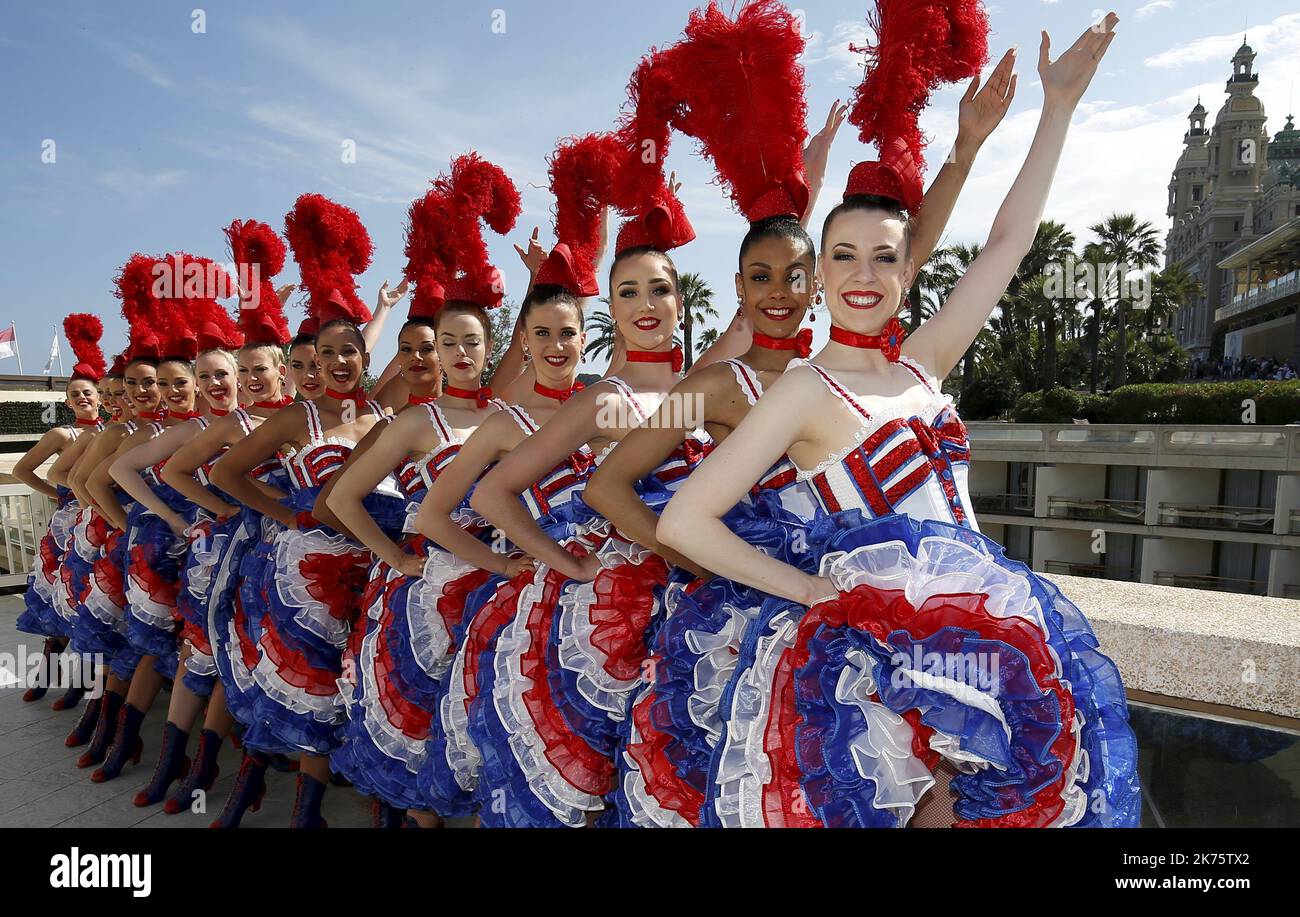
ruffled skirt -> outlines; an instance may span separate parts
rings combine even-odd
[[[257,581],[249,577],[241,591],[244,634],[237,635],[242,644],[245,636],[256,645],[257,659],[250,672],[251,713],[245,712],[246,740],[253,748],[272,749],[283,747],[326,756],[338,747],[345,715],[339,680],[343,673],[343,657],[359,607],[369,567],[369,554],[342,536],[315,529],[307,531],[283,530],[275,538],[268,558],[256,557],[255,564],[261,568]]]
[[[229,542],[231,523],[219,524],[205,512],[201,512],[189,531],[188,548],[180,573],[175,607],[180,623],[180,640],[186,651],[182,675],[186,688],[199,697],[209,697],[216,682],[217,669],[208,632],[208,606],[218,564]]]
[[[61,567],[72,536],[72,529],[79,512],[79,505],[74,501],[62,498],[51,516],[49,527],[38,543],[35,571],[29,577],[25,600],[25,609],[16,622],[17,630],[45,637],[65,637],[70,635],[69,621],[60,610],[61,600],[59,594],[62,590]]]
[[[424,808],[431,803],[420,793],[417,776],[424,766],[432,719],[452,664],[457,631],[461,629],[468,598],[492,578],[491,574],[459,562],[452,554],[430,546],[425,538],[413,537],[404,548],[410,553],[426,553],[424,574],[419,578],[403,577],[381,562],[373,566],[363,605],[365,630],[356,652],[354,685],[347,706],[348,719],[343,746],[331,756],[331,765],[361,791],[398,808]]]
[[[867,522],[855,511],[833,516],[836,531],[824,544],[810,546],[840,595],[810,609],[772,598],[746,633],[738,662],[721,700],[723,728],[712,757],[702,823],[727,826],[893,827],[906,825],[934,782],[933,769],[943,758],[959,773],[952,781],[958,825],[986,827],[1136,826],[1140,813],[1135,740],[1128,723],[1123,687],[1113,663],[1101,653],[1086,620],[1053,584],[1005,556],[997,543],[961,526],[891,516]]]
[[[128,556],[129,533],[110,528],[102,517],[92,512],[89,518],[84,515],[74,530],[75,551],[83,560],[92,556],[86,565],[85,587],[80,587],[81,597],[73,630],[72,641],[74,649],[81,653],[99,656],[108,666],[111,673],[127,681],[132,677],[141,657],[127,639],[126,604],[126,567]],[[79,585],[75,573],[69,589],[78,589]]]
[[[166,522],[140,505],[130,513],[128,530],[130,534],[125,591],[127,601],[126,636],[132,647],[139,655],[157,657],[156,670],[170,679],[175,678],[178,662],[180,619],[177,608],[181,569],[189,546],[187,540],[176,536]]]

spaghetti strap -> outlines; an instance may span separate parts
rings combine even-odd
[[[319,441],[324,439],[323,430],[318,409],[314,402],[309,400],[303,402],[306,413],[308,433],[308,437],[309,441]]]
[[[738,359],[730,359],[723,361],[730,366],[735,376],[739,387],[751,406],[755,405],[764,392],[762,384],[755,371]]]
[[[523,407],[516,405],[509,405],[505,408],[510,414],[512,418],[523,431],[526,435],[530,435],[538,430],[539,426],[531,417]]]
[[[629,385],[619,377],[615,376],[610,376],[600,381],[610,383],[615,386],[631,405],[638,418],[638,422],[643,424],[648,420],[648,416]]]
[[[241,407],[237,409],[233,412],[239,425],[245,436],[251,435],[254,429],[254,427],[251,421],[251,416],[246,409]]]
[[[461,441],[452,431],[451,426],[440,408],[436,403],[430,402],[425,405],[432,424],[438,432],[441,440],[444,444],[455,444]]]
[[[840,384],[838,380],[826,370],[815,364],[805,360],[797,360],[792,362],[787,371],[796,364],[803,365],[813,370],[828,388],[854,413],[866,420],[871,419],[871,414],[860,404],[849,390]]]
[[[922,366],[911,357],[900,355],[897,362],[906,368],[917,378],[930,394],[935,394],[935,389],[930,383],[927,374]]]

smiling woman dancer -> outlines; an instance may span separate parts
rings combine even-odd
[[[98,343],[104,331],[100,319],[88,313],[67,315],[62,326],[77,361],[65,390],[65,403],[73,414],[73,423],[52,427],[14,466],[12,475],[35,491],[57,501],[46,532],[39,542],[36,570],[30,575],[25,596],[25,610],[15,623],[18,630],[45,638],[41,667],[22,697],[24,703],[42,699],[56,676],[58,658],[68,644],[70,631],[67,620],[59,613],[60,603],[57,594],[61,589],[60,567],[69,546],[71,529],[79,507],[69,488],[41,478],[36,471],[42,464],[67,452],[84,432],[103,429],[100,413],[102,398],[100,389],[105,373],[105,360]],[[65,693],[52,705],[55,710],[69,709],[79,703],[85,689],[81,679],[74,676]]]
[[[823,129],[802,152],[810,189],[800,187],[803,89],[797,24],[778,7],[759,35],[744,38],[758,7],[751,5],[738,21],[734,40],[760,42],[769,56],[764,69],[742,73],[727,72],[740,55],[711,55],[692,67],[706,70],[682,82],[692,111],[711,113],[690,123],[751,227],[741,244],[735,290],[754,342],[746,354],[695,373],[675,386],[670,403],[696,402],[700,420],[715,443],[724,440],[796,355],[807,356],[811,331],[798,329],[813,299],[814,245],[804,229],[822,183],[829,147],[847,109],[835,102]],[[756,616],[765,594],[716,577],[686,589],[670,589],[665,601],[668,613],[655,635],[652,664],[623,724],[616,808],[622,825],[677,826],[698,824],[709,760],[720,726],[717,703],[738,650],[744,622]],[[593,475],[583,499],[611,519],[620,531],[664,556],[678,557],[654,540],[657,517],[639,498],[634,485],[682,444],[688,432],[674,413],[662,408],[649,423],[629,434]],[[1007,53],[979,94],[977,77],[962,101],[954,153],[926,194],[923,219],[913,222],[913,256],[923,263],[941,234],[978,150],[1008,109],[1013,53]],[[727,515],[728,527],[751,545],[780,546],[792,540],[784,528],[801,525],[815,514],[813,494],[784,457],[763,476],[746,502]],[[788,112],[786,127],[757,119],[750,108],[736,103],[748,94],[786,102],[774,108]],[[690,42],[669,53],[692,53]],[[713,29],[714,41],[728,31]],[[746,92],[727,88],[738,81]]]
[[[92,574],[109,534],[108,524],[74,482],[78,471],[94,463],[84,458],[99,447],[95,444],[102,438],[120,440],[124,426],[134,423],[135,406],[126,393],[124,374],[128,356],[124,353],[116,357],[104,380],[110,407],[110,421],[99,431],[90,430],[78,438],[64,453],[50,470],[49,480],[66,486],[72,491],[80,507],[73,523],[69,538],[69,547],[60,570],[61,588],[54,595],[70,636],[69,647],[84,659],[95,654],[102,645],[98,629],[88,629],[86,601],[93,582]],[[103,663],[94,673],[95,683],[105,688],[89,701],[78,722],[65,739],[65,747],[79,747],[91,741],[91,760],[79,767],[99,762],[106,752],[116,717],[113,693],[104,686],[110,672],[104,657],[99,657]],[[112,706],[111,716],[104,722],[107,706]]]
[[[381,804],[376,824],[394,826],[401,824],[400,809],[424,809],[416,787],[433,704],[433,682],[448,661],[451,643],[447,621],[457,620],[466,594],[488,575],[463,567],[421,536],[409,535],[399,543],[366,511],[365,498],[396,468],[409,519],[464,443],[483,423],[507,406],[481,384],[493,333],[487,311],[501,306],[503,291],[498,270],[489,263],[480,220],[502,235],[512,230],[520,210],[519,191],[500,168],[472,153],[460,157],[409,210],[406,279],[416,285],[410,315],[399,339],[418,361],[441,365],[448,381],[440,397],[417,400],[381,432],[366,453],[357,455],[324,496],[330,511],[376,557],[368,588],[364,636],[356,648],[344,744],[332,757],[332,768]],[[482,533],[483,522],[464,521]],[[412,533],[409,523],[396,528]]]
[[[934,28],[896,29],[893,4],[881,3],[874,77],[918,93],[902,100],[867,78],[850,119],[882,149],[882,161],[855,167],[845,199],[823,227],[821,278],[833,321],[832,340],[813,362],[795,361],[683,488],[658,523],[658,538],[714,572],[778,596],[747,631],[742,653],[722,701],[726,722],[712,762],[707,803],[722,825],[903,826],[912,822],[944,759],[952,771],[953,813],[934,822],[984,826],[1134,825],[1139,812],[1133,740],[1119,678],[1080,614],[1049,582],[1009,559],[975,528],[966,487],[968,449],[964,429],[939,386],[986,320],[1033,238],[1075,108],[1114,36],[1115,15],[1087,32],[1055,63],[1044,32],[1038,62],[1045,100],[1036,137],[983,250],[938,314],[905,343],[895,316],[915,269],[898,203],[913,211],[920,202],[920,145],[914,117],[929,90],[926,79],[910,80],[904,61],[930,59],[914,50]],[[721,520],[746,489],[787,452],[831,519],[806,545],[816,576],[744,543]],[[920,665],[928,657],[988,661],[978,672]]]
[[[150,277],[156,280],[162,268],[171,274],[175,294],[159,303],[166,338],[156,374],[167,416],[129,436],[91,478],[88,486],[111,521],[123,510],[108,476],[136,503],[125,515],[128,530],[125,625],[127,641],[139,657],[110,750],[101,768],[91,775],[96,783],[116,778],[129,758],[137,762],[141,751],[140,726],[165,679],[174,679],[179,659],[178,648],[179,621],[176,605],[181,570],[187,545],[183,531],[189,522],[177,514],[192,514],[195,508],[159,478],[159,466],[197,430],[204,413],[195,409],[196,390],[193,360],[198,356],[200,328],[208,321],[219,325],[223,333],[234,333],[234,325],[216,299],[230,294],[229,277],[210,260],[180,253],[152,265]],[[233,383],[226,388],[222,404],[227,408],[235,403]],[[204,278],[201,289],[188,281],[196,272]]]
[[[234,685],[227,685],[227,707],[245,726],[244,744],[258,752],[296,751],[302,755],[292,826],[321,827],[320,806],[329,777],[328,754],[337,747],[344,706],[337,686],[351,625],[358,611],[368,565],[368,555],[342,535],[326,529],[310,513],[320,489],[384,413],[360,386],[370,359],[360,327],[371,315],[356,295],[352,276],[369,265],[371,239],[353,211],[319,195],[302,195],[286,219],[286,231],[319,324],[315,355],[326,385],[323,398],[281,409],[233,447],[213,469],[212,482],[240,503],[277,522],[280,528],[265,553],[244,558],[245,582],[240,586],[244,617],[239,650],[230,654]],[[283,450],[286,443],[297,449],[286,461],[289,472],[289,506],[274,499],[248,475]]]
[[[79,556],[92,559],[84,587],[74,579],[78,609],[72,643],[79,652],[99,655],[104,661],[105,689],[95,730],[88,749],[78,758],[78,767],[89,767],[105,761],[124,715],[128,690],[141,658],[127,638],[126,593],[129,539],[127,515],[134,502],[121,503],[108,470],[126,443],[143,431],[148,436],[157,435],[167,417],[158,375],[163,350],[153,329],[176,332],[178,338],[188,329],[174,321],[169,310],[152,293],[156,267],[165,261],[137,253],[130,258],[117,279],[118,293],[130,331],[130,345],[123,371],[126,395],[134,415],[122,424],[110,426],[96,436],[69,474],[69,485],[91,513],[84,512],[74,532]],[[136,697],[146,708],[159,684],[152,673],[142,679]],[[124,745],[112,766],[117,772],[135,749]]]

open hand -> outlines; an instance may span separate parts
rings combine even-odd
[[[982,144],[1004,118],[1015,95],[1018,75],[1014,73],[1017,49],[1013,48],[1006,52],[981,88],[979,74],[973,78],[959,105],[959,122],[957,146],[968,143],[977,147]]]
[[[810,138],[803,152],[803,159],[807,181],[814,198],[823,183],[830,149],[837,133],[845,119],[850,107],[837,99],[832,104],[826,120],[821,130]]]
[[[1046,102],[1073,109],[1079,102],[1094,76],[1101,60],[1115,37],[1114,29],[1120,18],[1112,11],[1100,22],[1086,29],[1076,42],[1054,62],[1050,60],[1050,37],[1046,31],[1042,32],[1038,70],[1043,85]]]
[[[381,287],[378,294],[378,306],[380,309],[393,307],[405,297],[409,288],[409,281],[404,278],[402,282],[395,290],[390,290],[388,281],[385,281]]]

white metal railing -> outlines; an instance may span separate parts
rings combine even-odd
[[[1216,310],[1215,321],[1222,322],[1234,316],[1300,291],[1300,271],[1293,271],[1288,274],[1270,281],[1234,297],[1231,303]]]
[[[47,530],[54,505],[52,500],[22,484],[0,485],[0,587],[7,586],[24,585],[38,562],[39,542]]]

